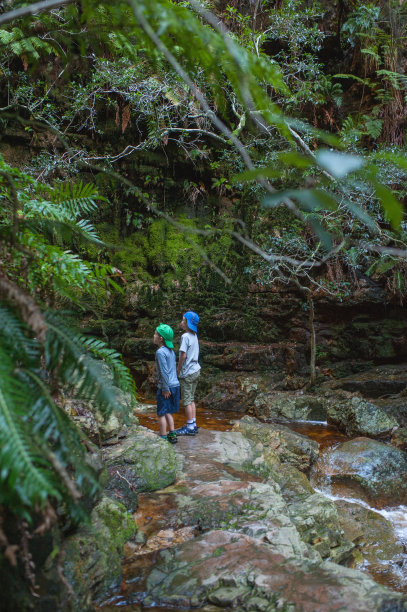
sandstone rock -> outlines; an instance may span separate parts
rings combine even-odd
[[[340,444],[330,455],[330,460],[326,470],[331,479],[332,483],[343,483],[376,505],[390,505],[405,504],[407,500],[407,455],[402,451],[396,448],[377,441],[362,437]]]
[[[257,394],[254,400],[254,413],[257,417],[269,419],[276,419],[289,421],[302,420],[320,420],[325,421],[328,407],[328,401],[322,396],[307,394],[302,395],[286,392],[265,392]]]
[[[379,407],[359,397],[354,397],[347,399],[341,399],[339,402],[331,401],[327,414],[327,422],[334,425],[348,436],[355,436],[382,437],[390,436],[392,432],[398,425],[397,421],[393,418],[389,416]]]
[[[103,449],[103,454],[110,477],[114,479],[116,484],[125,479],[131,484],[130,489],[134,487],[138,491],[154,491],[165,487],[175,482],[177,465],[173,448],[164,440],[149,430],[141,427],[133,427],[121,444],[109,447]],[[115,485],[111,484],[110,490]]]
[[[391,444],[396,447],[405,452],[407,451],[407,428],[403,427],[398,429],[394,432],[390,441]]]
[[[387,574],[391,579],[392,584],[402,586],[399,563],[403,560],[404,547],[396,538],[391,523],[378,513],[359,505],[342,500],[337,500],[335,504],[338,510],[339,524],[343,530],[346,538],[355,544],[359,553],[359,561],[357,556],[353,566],[357,568],[361,566],[379,567],[379,563],[383,568],[383,562],[387,564],[388,570]]]
[[[326,388],[337,389],[342,389],[346,391],[359,393],[363,396],[369,398],[379,398],[380,396],[399,393],[407,388],[407,363],[394,366],[390,365],[382,365],[367,369],[367,370],[338,379],[324,385]]]
[[[275,451],[282,463],[288,463],[296,467],[302,471],[307,471],[318,456],[318,444],[306,437],[293,431],[282,425],[272,424],[262,424],[256,419],[246,416],[237,423],[233,428],[234,431],[239,431],[255,443],[261,442],[265,448],[269,448]]]
[[[121,575],[121,561],[124,543],[137,533],[137,526],[135,520],[123,505],[104,496],[92,511],[90,525],[81,527],[78,532],[66,539],[62,545],[61,558],[63,562],[62,568],[65,578],[73,591],[73,600],[66,606],[73,605],[74,609],[86,611],[94,609],[92,601],[103,595],[108,588],[119,582]],[[49,568],[45,575],[46,579],[57,584],[61,584],[56,575],[57,570],[51,556],[45,566]]]
[[[322,564],[306,563],[299,564],[295,561],[273,551],[269,544],[246,535],[225,531],[212,531],[191,542],[187,542],[169,554],[159,555],[155,566],[145,583],[150,601],[162,606],[170,604],[202,606],[209,602],[244,611],[253,611],[259,597],[264,607],[264,599],[269,603],[269,610],[281,609],[310,611],[321,610],[325,612],[341,609],[351,612],[362,611],[378,612],[385,601],[391,598],[396,602],[402,601],[402,597],[394,594],[376,584],[369,578],[356,571],[328,562]]]
[[[343,537],[343,532],[339,524],[337,510],[334,502],[330,500],[318,493],[314,493],[302,499],[294,501],[288,505],[289,514],[291,519],[297,528],[303,541],[309,544],[320,553],[322,558],[329,558],[337,563],[347,562],[351,557],[354,545]]]

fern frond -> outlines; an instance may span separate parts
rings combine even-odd
[[[39,343],[31,338],[28,333],[27,326],[11,312],[10,308],[3,304],[0,304],[0,342],[7,350],[9,355],[13,358],[17,358],[25,364],[34,363],[39,359]]]
[[[93,358],[81,341],[54,313],[48,312],[45,317],[48,325],[48,331],[45,348],[46,366],[51,371],[57,371],[61,381],[71,388],[76,397],[87,400],[93,400],[104,416],[108,416],[113,411],[120,412],[125,420],[128,409],[120,401],[119,389],[113,384],[103,363]]]
[[[135,393],[136,389],[134,380],[131,375],[129,370],[123,362],[121,354],[108,347],[106,343],[99,339],[80,336],[78,339],[87,350],[95,356],[101,359],[107,363],[111,369],[114,375],[114,382],[124,391]]]
[[[27,419],[26,406],[30,404],[30,398],[29,393],[12,373],[7,365],[7,357],[4,351],[0,349],[0,378],[1,382],[0,393],[0,479],[7,488],[18,490],[22,504],[28,504],[43,503],[50,496],[61,498],[54,478],[42,454],[32,442],[31,426]]]
[[[97,204],[96,200],[105,199],[99,195],[95,186],[89,183],[82,183],[81,181],[72,185],[62,185],[53,191],[53,202],[69,211],[72,215],[77,216],[81,214],[88,214],[97,209]]]

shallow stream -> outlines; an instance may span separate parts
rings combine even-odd
[[[331,470],[333,460],[331,451],[348,438],[324,422],[296,422],[289,424],[290,428],[318,442],[320,446],[320,454],[318,459],[311,469],[310,482],[314,490],[335,501],[340,500],[355,504],[372,511],[380,515],[390,522],[393,527],[395,538],[404,548],[404,559],[383,559],[381,563],[373,565],[366,563],[362,566],[357,566],[360,570],[368,573],[378,582],[396,591],[407,592],[407,506],[387,507],[379,497],[375,502],[375,506],[368,504],[366,500],[355,498],[353,491],[349,490],[345,485],[331,482],[329,474]]]

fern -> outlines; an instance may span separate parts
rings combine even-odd
[[[82,336],[78,339],[87,350],[98,358],[103,359],[109,366],[113,372],[115,381],[123,390],[134,393],[135,389],[134,381],[131,376],[127,367],[124,365],[123,360],[120,354],[107,346],[102,340],[94,338],[87,338]]]
[[[49,332],[47,336],[45,351],[47,369],[58,372],[58,376],[65,385],[69,386],[77,397],[86,400],[92,399],[106,418],[113,410],[120,411],[125,418],[126,406],[120,405],[118,389],[112,382],[103,366],[101,361],[92,357],[92,353],[84,343],[82,337],[72,332],[72,329],[68,328],[55,313],[47,312],[46,317]],[[110,360],[115,363],[116,369],[126,381],[126,391],[131,387],[130,374],[124,375],[125,367],[122,363],[119,369],[117,358],[110,355]]]
[[[21,56],[29,56],[36,61],[40,58],[40,53],[49,54],[54,51],[58,54],[57,46],[36,36],[27,36],[19,27],[15,27],[10,31],[0,30],[0,43],[11,50],[14,55]]]
[[[80,305],[83,295],[104,296],[113,271],[111,266],[86,261],[74,251],[72,237],[101,243],[91,221],[83,217],[97,209],[98,193],[93,185],[83,184],[56,187],[38,183],[32,177],[9,165],[0,157],[0,198],[3,204],[0,220],[0,246],[2,257],[8,261],[7,278],[0,272],[0,402],[0,503],[9,506],[13,512],[31,520],[34,506],[39,509],[51,501],[63,504],[72,518],[83,517],[80,501],[81,490],[94,491],[98,485],[96,475],[86,462],[86,449],[82,442],[84,435],[61,408],[55,398],[61,400],[62,391],[69,390],[74,398],[85,400],[106,417],[114,411],[125,419],[129,409],[117,385],[127,392],[134,393],[134,384],[129,373],[117,353],[95,342],[89,344],[69,328],[62,318],[44,306],[50,295]]]

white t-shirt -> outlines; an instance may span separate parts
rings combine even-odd
[[[189,375],[195,373],[201,369],[201,367],[198,362],[199,354],[199,347],[198,338],[196,334],[189,332],[185,332],[181,337],[180,354],[181,356],[181,352],[186,352],[186,357],[179,374],[179,378],[184,378]]]

